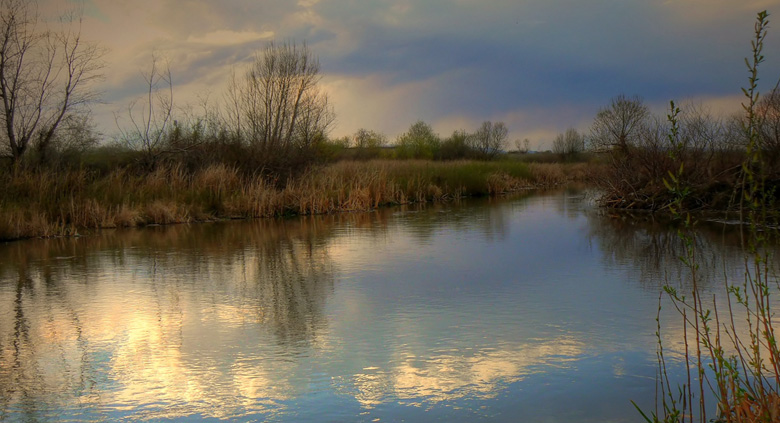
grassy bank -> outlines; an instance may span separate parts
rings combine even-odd
[[[76,170],[60,172],[40,170],[10,173],[1,176],[4,189],[0,197],[0,239],[5,240],[33,237],[67,236],[92,229],[205,221],[229,218],[251,218],[367,210],[385,205],[430,201],[444,201],[465,196],[496,195],[529,188],[547,187],[585,178],[587,165],[529,164],[512,161],[490,162],[371,161],[367,162],[342,162],[312,169],[297,177],[282,181],[259,176],[248,176],[231,167],[219,164],[193,172],[186,171],[182,166],[174,165],[141,174],[123,169],[117,169],[101,176],[95,172]]]

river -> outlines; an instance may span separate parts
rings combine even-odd
[[[675,231],[646,217],[628,218],[596,209],[587,192],[567,190],[497,199],[468,200],[450,204],[387,208],[373,212],[106,231],[81,238],[20,241],[0,246],[0,420],[28,422],[107,421],[432,422],[628,422],[641,420],[631,401],[652,411],[656,384],[656,316],[661,286],[666,282],[686,287],[687,270],[680,262],[681,243]],[[705,290],[718,291],[724,274],[738,277],[741,261],[735,227],[703,224],[697,242]],[[682,330],[668,304],[664,308],[661,331],[673,378],[681,376]]]

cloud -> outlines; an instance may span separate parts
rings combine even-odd
[[[437,117],[436,107],[432,99],[438,86],[425,80],[399,83],[394,82],[387,75],[375,74],[361,77],[348,75],[329,76],[323,79],[323,87],[339,113],[334,131],[335,135],[344,135],[353,133],[361,127],[382,132],[393,138],[418,119],[431,120]]]
[[[631,0],[627,1],[605,0],[498,0],[487,3],[468,0],[350,0],[281,2],[237,0],[226,3],[207,0],[138,0],[133,3],[91,0],[85,4],[85,35],[111,48],[104,89],[109,102],[125,100],[140,85],[136,81],[153,49],[170,56],[179,98],[193,98],[192,91],[206,86],[218,91],[227,79],[233,66],[246,64],[268,40],[307,42],[322,62],[323,84],[335,107],[339,119],[333,135],[342,135],[363,127],[383,131],[392,138],[420,118],[437,124],[436,130],[446,134],[459,122],[466,126],[486,120],[506,119],[514,138],[536,133],[542,143],[551,134],[570,126],[581,127],[610,98],[620,93],[641,95],[650,104],[664,105],[672,98],[726,98],[738,94],[746,79],[743,58],[748,55],[756,11],[764,9],[780,9],[780,0]],[[766,62],[762,66],[762,91],[768,89],[780,73],[780,60],[768,46]],[[767,46],[780,45],[780,34],[770,29]],[[42,0],[40,4],[62,9],[63,0]]]
[[[216,46],[226,46],[240,44],[255,41],[272,39],[275,34],[271,31],[258,32],[252,31],[243,31],[239,32],[227,30],[216,30],[200,36],[191,35],[187,38],[187,42],[191,43],[206,44]]]
[[[518,130],[548,136],[569,126],[580,127],[602,105],[619,93],[638,94],[655,103],[666,104],[670,99],[702,96],[723,97],[738,92],[743,73],[742,59],[750,34],[754,12],[747,6],[731,7],[723,0],[720,8],[701,8],[701,2],[687,1],[671,7],[655,2],[648,3],[600,1],[572,4],[568,2],[500,2],[475,10],[463,1],[448,9],[433,0],[424,5],[402,2],[392,9],[385,2],[367,15],[365,5],[349,11],[337,8],[320,12],[329,19],[347,22],[340,35],[346,50],[323,59],[326,69],[349,75],[382,75],[384,84],[376,89],[400,90],[421,83],[432,85],[407,98],[406,106],[415,109],[417,104],[433,105],[431,120],[447,123],[458,120],[473,122],[521,112],[534,115],[537,119],[517,119]],[[380,126],[389,127],[387,118],[411,114],[394,110],[389,103]],[[548,117],[541,120],[546,127],[539,127],[541,115],[546,113],[559,121],[553,124]],[[349,101],[346,106],[337,102],[337,108],[349,111],[355,109]],[[362,25],[355,21],[353,14],[368,16]],[[577,112],[561,113],[559,109],[577,107]],[[371,98],[361,86],[363,102]],[[719,42],[723,49],[710,47],[713,42]]]

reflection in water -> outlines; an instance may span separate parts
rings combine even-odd
[[[0,420],[42,421],[61,420],[94,421],[216,418],[265,421],[442,420],[453,421],[515,421],[519,410],[531,420],[567,421],[631,420],[636,417],[630,399],[649,404],[653,397],[655,311],[658,288],[666,275],[682,272],[678,258],[681,246],[674,232],[652,222],[642,223],[602,215],[577,191],[532,196],[390,209],[372,213],[111,231],[92,237],[19,242],[0,246]],[[717,277],[738,260],[737,245],[720,231],[699,236],[700,262]],[[560,409],[561,402],[577,404],[576,411]]]
[[[166,403],[165,411],[149,410],[157,418],[198,413],[219,418],[234,415],[236,409],[263,406],[262,398],[286,399],[291,388],[276,382],[266,374],[283,371],[283,366],[270,370],[242,358],[248,352],[241,342],[247,331],[269,332],[279,347],[277,354],[294,355],[317,343],[319,333],[327,329],[322,308],[333,287],[333,264],[322,246],[333,227],[304,219],[287,222],[260,221],[255,224],[180,226],[147,231],[111,232],[105,236],[73,240],[52,240],[10,244],[2,251],[0,296],[0,347],[1,355],[0,385],[4,390],[2,409],[47,419],[47,411],[78,404],[78,408],[106,406],[120,413],[141,406],[140,415],[144,415],[143,407]],[[226,344],[235,349],[235,354],[224,354]]]
[[[599,244],[599,250],[602,251],[606,266],[614,268],[625,267],[631,272],[626,280],[637,281],[650,290],[657,291],[663,283],[675,285],[681,283],[684,288],[690,288],[690,270],[681,259],[686,255],[685,243],[676,230],[667,223],[656,221],[652,215],[640,216],[628,216],[595,210],[585,212],[588,216],[591,239]],[[740,244],[740,226],[704,222],[700,222],[693,240],[699,279],[703,285],[720,287],[724,279],[733,281],[738,279],[744,268],[743,256]]]
[[[452,353],[436,355],[425,359],[409,354],[401,354],[398,365],[388,371],[377,367],[370,367],[363,369],[364,373],[355,374],[351,381],[355,389],[354,396],[363,407],[371,408],[386,401],[390,398],[397,398],[413,405],[422,402],[433,403],[466,397],[481,398],[494,398],[500,391],[501,387],[520,380],[527,374],[533,372],[533,367],[548,364],[554,359],[558,366],[572,361],[583,352],[584,348],[580,342],[563,338],[536,345],[523,345],[512,348],[498,349],[487,348],[472,355],[464,355]]]

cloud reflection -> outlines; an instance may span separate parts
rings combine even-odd
[[[584,352],[584,346],[582,342],[566,338],[561,338],[538,344],[531,343],[504,349],[486,349],[469,356],[445,354],[433,357],[421,363],[413,358],[406,359],[394,370],[393,383],[399,398],[411,400],[423,399],[427,402],[437,402],[466,397],[489,398],[494,397],[500,391],[497,387],[521,380],[526,375],[534,372],[534,366],[548,365],[553,361],[558,365],[575,360]]]
[[[464,351],[435,354],[426,358],[398,351],[388,367],[366,367],[347,380],[336,381],[338,391],[354,397],[363,408],[370,409],[386,402],[399,400],[405,404],[423,406],[465,398],[480,399],[493,398],[501,392],[501,387],[518,381],[550,365],[560,366],[578,359],[585,351],[585,343],[571,338],[560,338],[541,343],[532,343],[510,346],[478,348],[474,351]]]
[[[628,224],[583,206],[583,197],[573,191],[534,198],[390,209],[375,213],[105,232],[102,236],[14,243],[0,248],[0,417],[47,420],[50,415],[76,420],[212,418],[237,419],[269,419],[301,415],[315,401],[328,401],[328,407],[373,413],[398,404],[424,410],[492,399],[562,368],[567,373],[583,368],[594,354],[610,355],[604,378],[626,378],[638,373],[635,361],[611,361],[626,349],[652,360],[654,322],[625,321],[646,310],[654,314],[656,294],[646,295],[656,281],[639,277],[657,272],[677,259],[669,228]],[[663,333],[671,355],[680,350],[679,334],[672,329]],[[617,278],[603,270],[617,268],[628,273]],[[711,251],[728,255],[715,241]],[[591,301],[608,301],[600,311]],[[571,254],[571,262],[562,263],[561,254]],[[647,336],[634,334],[647,328]]]
[[[153,418],[175,418],[192,414],[220,418],[279,409],[278,402],[291,397],[296,389],[281,376],[290,370],[290,360],[273,358],[299,354],[317,343],[324,328],[323,305],[333,285],[332,262],[322,246],[332,227],[301,220],[281,224],[271,221],[242,225],[179,227],[114,234],[90,239],[39,241],[12,244],[5,249],[0,268],[0,384],[3,390],[0,412],[24,413],[25,404],[30,404],[30,416],[45,416],[49,409],[77,413],[86,406],[87,418],[128,415]]]

